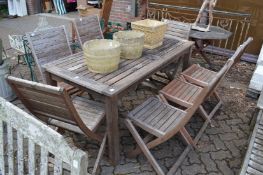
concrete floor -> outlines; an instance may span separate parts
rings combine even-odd
[[[44,16],[46,17],[49,24],[50,25],[55,27],[58,26],[65,25],[67,32],[67,33],[70,37],[71,29],[70,21],[75,18],[78,17],[78,13],[74,12],[72,12],[65,15],[61,15],[61,16],[56,14],[44,13],[28,16],[11,19],[6,18],[0,19],[0,38],[2,38],[5,49],[9,50],[10,46],[8,36],[9,35],[23,35],[27,32],[32,32],[37,26],[39,21],[39,17]]]

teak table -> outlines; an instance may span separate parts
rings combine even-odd
[[[177,61],[179,58],[183,57],[183,68],[187,68],[190,63],[191,54],[194,43],[190,41],[177,40],[169,38],[165,38],[162,46],[152,50],[145,49],[141,58],[133,60],[126,60],[122,59],[119,65],[119,69],[109,74],[99,74],[90,72],[85,64],[83,52],[78,53],[67,57],[61,58],[44,66],[46,73],[47,82],[52,85],[56,85],[56,81],[63,81],[74,86],[86,91],[91,94],[104,100],[106,113],[108,138],[109,158],[114,165],[118,164],[120,156],[119,139],[118,102],[128,91],[135,90],[136,86],[153,74],[172,63]]]

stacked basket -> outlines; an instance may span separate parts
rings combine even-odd
[[[144,47],[149,49],[153,49],[162,45],[163,43],[164,36],[167,29],[167,24],[163,22],[158,21],[149,19],[145,19],[147,20],[142,20],[134,22],[131,23],[132,29],[132,30],[137,31],[143,32],[145,35],[145,41]]]
[[[101,40],[93,40],[85,42],[83,47],[85,59],[87,65],[89,70],[92,72],[99,73],[109,73],[114,71],[118,69],[118,67],[120,60],[120,51],[121,53],[120,47],[120,43],[116,41],[103,39],[99,39]]]
[[[135,31],[119,31],[113,35],[113,39],[121,43],[121,58],[128,59],[136,59],[141,57],[143,49],[144,43],[144,33]]]

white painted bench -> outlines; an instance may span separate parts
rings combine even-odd
[[[252,134],[250,140],[249,146],[245,156],[241,170],[240,175],[263,175],[263,91],[262,91],[257,104],[258,108],[260,109],[254,129]]]
[[[45,175],[49,174],[60,175],[64,174],[79,175],[87,175],[88,157],[85,152],[69,145],[64,138],[64,137],[49,127],[17,107],[0,97],[0,166],[2,175],[8,174],[11,175],[15,174],[20,175],[28,174],[33,175]],[[52,170],[55,173],[51,173]]]

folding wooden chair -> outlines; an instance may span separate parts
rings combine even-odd
[[[162,19],[162,21],[168,24],[168,26],[167,30],[165,34],[166,37],[169,37],[178,39],[189,40],[191,29],[191,25],[190,23],[186,23],[178,21],[165,19]]]
[[[183,70],[182,74],[186,80],[197,85],[202,86],[200,87],[208,86],[208,85],[216,74],[218,73],[202,67],[196,64],[195,64],[193,65],[184,71]],[[241,45],[240,45],[234,54],[230,59],[234,61],[232,66],[230,67],[234,66],[237,62],[239,62],[242,56],[246,49],[253,40],[253,39],[254,38],[250,37]]]
[[[165,174],[156,161],[149,150],[157,146],[171,138],[179,132],[188,145],[177,161],[168,172],[169,175],[173,175],[176,170],[187,154],[192,146],[195,146],[200,137],[200,132],[195,139],[192,139],[190,135],[185,128],[185,126],[191,118],[195,112],[201,104],[203,100],[206,96],[208,92],[208,87],[202,88],[201,92],[198,96],[197,100],[194,103],[194,105],[184,111],[178,108],[172,106],[168,104],[165,98],[160,94],[159,99],[151,97],[142,104],[129,113],[127,119],[125,119],[125,123],[127,127],[136,141],[139,146],[128,155],[132,157],[137,155],[143,152],[146,157],[157,173],[159,175],[163,175]],[[142,138],[135,127],[136,126],[140,128],[149,133],[145,138]],[[202,134],[207,125],[207,121],[200,131]]]
[[[95,132],[105,117],[105,114],[103,105],[99,103],[80,96],[75,96],[72,100],[67,91],[60,87],[55,87],[39,83],[29,81],[9,76],[6,79],[16,94],[28,110],[34,115],[41,120],[48,124],[49,124],[88,136],[88,137],[97,141],[101,143],[101,145],[98,158],[94,167],[94,173],[96,172],[98,165],[103,153],[105,148],[106,138],[106,133],[103,137]]]
[[[100,22],[98,15],[91,15],[86,17],[76,18],[73,23],[75,27],[74,27],[76,31],[72,31],[75,32],[76,32],[79,43],[80,41],[81,48],[83,48],[83,44],[87,41],[95,39],[102,39],[104,38],[103,33],[101,29]]]
[[[189,38],[191,30],[191,24],[177,21],[173,20],[163,19],[161,20],[169,25],[165,34],[165,37],[172,38],[178,40],[189,40]],[[161,71],[165,73],[170,81],[174,79],[177,72],[179,66],[182,61],[183,58],[180,58],[176,63],[172,63]],[[161,75],[157,74],[155,75],[159,76]],[[163,78],[165,77],[160,76]]]
[[[43,30],[35,32],[26,33],[26,36],[33,54],[35,62],[36,62],[38,69],[43,80],[43,82],[47,84],[45,76],[45,70],[42,66],[52,61],[68,56],[72,54],[72,51],[70,47],[69,41],[66,34],[65,30],[65,26],[59,26],[61,27],[56,27]],[[58,84],[63,87],[72,94],[78,90],[72,86],[62,82]]]
[[[184,107],[189,108],[193,106],[199,99],[199,94],[202,93],[202,88],[199,86],[192,84],[188,82],[181,76],[180,79],[176,79],[172,81],[160,91],[160,92],[167,100],[177,104]],[[206,87],[208,88],[209,92],[208,92],[206,97],[204,100],[213,93],[218,85],[232,65],[233,61],[233,60],[229,59],[225,65],[223,67],[213,78]],[[211,119],[215,113],[220,107],[222,105],[222,101],[220,97],[215,93],[215,98],[219,101],[215,108],[208,114],[206,112],[202,105],[204,101],[200,103],[199,110],[204,118],[204,119],[209,121],[211,124]]]
[[[216,106],[212,109],[212,110],[208,115],[207,113],[202,106],[200,106],[200,110],[204,117],[210,121],[211,119],[222,104],[222,101],[220,97],[216,92],[216,88],[219,84],[220,80],[222,79],[232,66],[234,66],[240,59],[246,49],[253,39],[252,38],[248,38],[248,40],[241,45],[234,54],[227,62],[222,69],[218,72],[216,72],[206,69],[195,64],[190,67],[181,74],[185,80],[186,80],[191,83],[201,87],[209,87],[210,91],[209,95],[207,96],[214,95],[218,102]],[[185,107],[188,107],[194,104],[192,104],[191,100],[195,100],[197,91],[193,91],[198,88],[197,87],[188,83],[185,82],[185,87],[179,91],[178,90],[177,91],[178,87],[176,89],[177,80],[174,80],[167,86],[160,91],[166,98]],[[210,83],[213,81],[216,76],[219,80],[216,84]],[[192,93],[196,94],[194,95],[190,98],[190,97]]]

